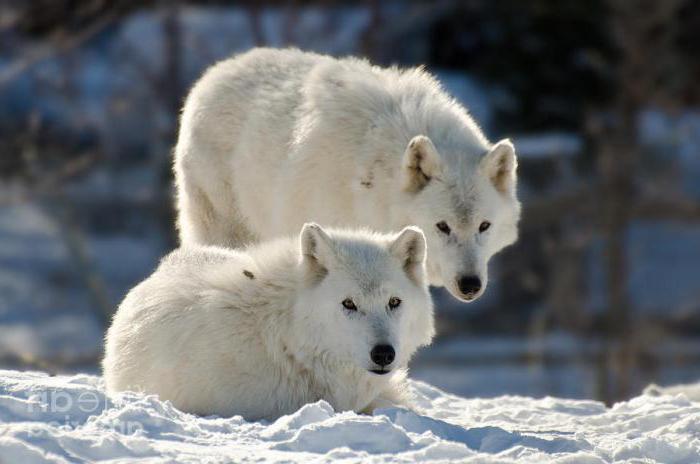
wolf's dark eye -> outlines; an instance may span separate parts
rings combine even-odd
[[[342,301],[342,306],[346,309],[352,311],[357,311],[357,308],[353,300],[349,298],[346,298],[346,299]]]
[[[479,229],[479,233],[482,233],[489,229],[491,225],[491,223],[487,221],[484,221],[480,224]]]
[[[441,221],[436,224],[436,226],[438,230],[446,235],[450,235],[451,230],[448,224],[444,221]]]
[[[397,297],[391,297],[388,303],[389,308],[393,310],[399,307],[401,303],[401,299]]]

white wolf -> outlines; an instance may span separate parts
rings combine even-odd
[[[174,153],[181,242],[234,247],[294,233],[308,220],[339,227],[366,227],[380,231],[398,230],[407,225],[417,225],[425,231],[428,247],[428,275],[430,284],[446,287],[457,298],[468,301],[480,297],[487,283],[487,263],[491,256],[516,240],[520,208],[516,193],[516,155],[508,139],[491,145],[464,108],[442,90],[437,80],[421,68],[405,70],[379,68],[357,58],[339,59],[294,50],[256,49],[211,67],[193,88],[183,110],[179,139]]]
[[[316,224],[306,224],[298,240],[280,239],[239,251],[215,247],[183,247],[165,258],[155,273],[131,291],[120,306],[106,337],[106,353],[103,366],[108,391],[134,390],[157,394],[182,410],[198,414],[241,415],[250,420],[271,419],[294,411],[307,402],[325,399],[337,410],[370,411],[380,405],[406,403],[404,384],[407,362],[418,347],[429,344],[434,333],[433,309],[424,274],[426,244],[422,231],[408,227],[398,234],[382,235],[365,231],[325,231]]]

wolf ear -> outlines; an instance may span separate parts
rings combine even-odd
[[[517,161],[513,144],[509,139],[503,139],[495,144],[492,148],[482,159],[480,163],[483,170],[486,173],[496,189],[503,194],[514,193],[516,184],[516,175]]]
[[[423,279],[423,268],[426,256],[426,242],[425,237],[421,229],[413,226],[410,226],[403,229],[394,240],[389,247],[389,252],[400,261],[404,270],[409,278],[418,285],[422,285]]]
[[[421,190],[440,169],[440,162],[439,155],[432,142],[427,136],[419,135],[410,140],[403,157],[402,167],[404,182],[404,190],[415,193]]]
[[[300,234],[300,243],[302,260],[309,283],[314,284],[320,282],[328,272],[328,264],[332,251],[332,240],[319,224],[311,223],[305,223]]]

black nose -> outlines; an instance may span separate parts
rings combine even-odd
[[[473,296],[478,293],[481,288],[481,283],[480,279],[476,276],[461,276],[458,281],[458,286],[461,293],[467,296]]]
[[[394,348],[390,345],[376,345],[371,351],[370,355],[373,362],[382,367],[386,366],[392,363],[395,358],[395,352]]]

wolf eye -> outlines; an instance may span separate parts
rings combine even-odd
[[[394,309],[398,308],[402,302],[400,298],[396,297],[391,297],[388,303],[389,308],[393,310]]]
[[[357,311],[357,308],[353,300],[349,298],[346,298],[346,299],[342,301],[342,306],[346,309],[352,311]]]
[[[438,230],[446,235],[449,235],[451,231],[450,227],[448,225],[445,221],[441,221],[436,224],[436,226]]]
[[[491,225],[491,223],[487,221],[484,221],[480,224],[479,229],[479,233],[482,233],[489,229]]]

